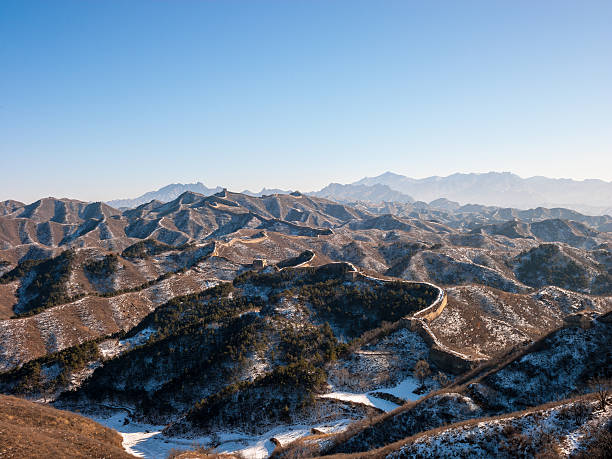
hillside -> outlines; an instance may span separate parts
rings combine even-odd
[[[548,220],[514,223],[510,227],[486,225],[477,230],[461,230],[439,222],[386,215],[377,216],[326,200],[296,194],[253,197],[225,192],[208,197],[187,192],[168,204],[152,203],[122,213],[100,204],[43,200],[19,208],[0,218],[11,224],[60,225],[61,232],[80,234],[72,238],[57,238],[45,245],[30,238],[28,244],[7,240],[5,249],[0,252],[3,262],[0,284],[0,312],[5,319],[18,314],[22,319],[0,322],[0,342],[9,343],[0,349],[3,368],[94,338],[127,330],[158,305],[175,296],[197,291],[220,280],[230,280],[249,266],[254,258],[263,258],[273,263],[296,256],[306,249],[315,252],[314,264],[349,260],[361,269],[417,281],[428,281],[447,286],[475,285],[477,290],[489,287],[512,294],[537,296],[535,304],[557,308],[558,296],[536,293],[550,285],[572,293],[583,305],[594,301],[598,308],[605,308],[607,300],[590,300],[589,295],[609,295],[612,264],[609,248],[610,234],[571,220]],[[100,233],[94,230],[87,232],[91,219],[109,219],[127,224],[109,239],[100,239]],[[121,251],[110,251],[105,247],[117,247]]]
[[[18,398],[0,395],[0,455],[5,458],[47,458],[51,457],[62,458],[90,458],[125,459],[134,457],[123,450],[121,436],[116,432],[100,425],[84,417],[37,403],[28,402]]]
[[[389,448],[367,453],[368,457],[383,457],[394,458],[432,456],[443,458],[454,457],[466,454],[482,457],[515,458],[518,450],[524,456],[564,457],[571,455],[575,457],[608,457],[611,451],[610,447],[612,416],[609,409],[603,412],[598,410],[596,401],[592,398],[574,399],[553,404],[549,404],[529,410],[502,416],[465,422],[435,431],[416,435]]]
[[[136,415],[150,422],[168,422],[182,412],[190,411],[188,418],[196,426],[205,430],[209,426],[232,427],[240,421],[245,429],[271,428],[284,418],[305,417],[304,408],[310,405],[309,397],[324,390],[327,377],[322,366],[350,352],[349,344],[362,340],[385,321],[392,323],[432,303],[440,292],[426,284],[412,283],[379,283],[357,275],[349,265],[337,264],[311,268],[299,268],[255,275],[246,273],[236,278],[233,283],[223,284],[201,293],[177,298],[162,306],[146,318],[123,339],[129,340],[147,333],[146,343],[117,357],[95,371],[79,393],[73,396],[135,406]],[[268,414],[254,426],[234,418],[255,411],[258,403],[266,405]],[[271,389],[283,380],[290,392],[280,394]],[[289,406],[289,411],[274,413],[277,405],[279,409]],[[317,376],[310,381],[305,375],[312,372]],[[241,403],[249,403],[250,409],[241,409]],[[206,416],[197,413],[206,408]],[[232,396],[232,410],[227,405]],[[266,388],[260,396],[253,395]],[[214,409],[208,406],[214,399]],[[203,398],[202,406],[195,404]],[[157,356],[153,364],[150,356]]]
[[[453,422],[496,416],[574,397],[595,374],[579,362],[585,359],[601,371],[609,366],[608,357],[596,350],[609,348],[609,331],[602,318],[612,309],[612,236],[608,229],[610,217],[589,217],[563,208],[522,211],[440,201],[433,203],[401,202],[345,204],[299,193],[252,196],[223,190],[209,196],[187,191],[168,202],[154,201],[120,211],[105,204],[47,198],[27,205],[11,201],[3,205],[0,261],[0,391],[80,412],[122,433],[127,452],[156,458],[197,444],[223,452],[265,457],[293,449],[312,436],[316,448],[307,454],[373,451]],[[532,358],[552,367],[513,367],[509,357],[553,348]],[[503,383],[509,379],[530,388],[527,399],[518,397]],[[560,385],[552,381],[569,365],[571,354],[573,372]],[[495,403],[477,394],[496,394]],[[581,336],[571,324],[585,326]]]
[[[570,322],[527,347],[519,347],[496,359],[482,364],[442,389],[389,413],[380,416],[366,423],[356,424],[354,428],[319,441],[314,440],[308,444],[305,439],[277,452],[278,456],[291,456],[293,449],[307,449],[309,455],[368,452],[374,457],[410,457],[426,445],[432,448],[450,448],[446,451],[440,450],[441,457],[451,457],[464,451],[476,451],[483,447],[483,457],[512,457],[512,442],[522,441],[524,457],[534,457],[545,450],[557,450],[555,457],[565,457],[580,450],[581,446],[589,442],[588,429],[607,429],[612,415],[612,408],[606,403],[602,410],[596,390],[590,388],[594,376],[600,375],[609,378],[612,359],[610,352],[600,350],[610,348],[612,336],[610,313],[590,319],[581,326]],[[538,436],[521,439],[520,434],[534,428],[540,429]],[[578,395],[591,392],[587,400]],[[444,427],[455,423],[462,428]],[[504,439],[496,439],[502,429]],[[580,404],[580,412],[572,407]],[[504,444],[511,448],[504,453]],[[548,417],[548,422],[538,422]],[[579,435],[571,433],[581,431]]]

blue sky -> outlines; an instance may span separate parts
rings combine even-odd
[[[334,0],[238,1],[57,1],[0,0],[0,199],[32,200],[49,195],[96,201],[135,196],[169,183],[201,181],[210,186],[221,185],[236,190],[272,187],[313,190],[333,181],[344,183],[390,171],[416,177],[464,172],[511,171],[523,176],[539,176],[612,179],[612,1],[338,1]]]

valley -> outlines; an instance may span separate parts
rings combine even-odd
[[[207,196],[188,190],[168,202],[152,201],[121,211],[105,204],[48,198],[27,205],[7,200],[0,207],[0,392],[82,414],[121,433],[125,454],[161,458],[178,450],[213,449],[218,452],[253,457],[346,454],[398,457],[422,454],[422,443],[459,452],[467,434],[488,454],[503,456],[510,433],[509,421],[527,437],[533,416],[549,417],[549,443],[531,441],[527,456],[555,447],[567,457],[590,446],[590,433],[608,424],[610,407],[598,411],[591,385],[596,378],[611,378],[612,240],[609,217],[590,217],[561,209],[521,211],[480,206],[444,208],[409,201],[346,204],[297,192],[254,196],[221,190]],[[583,422],[560,420],[578,404],[583,407]],[[476,419],[488,434],[470,432]]]

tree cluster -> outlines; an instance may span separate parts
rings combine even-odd
[[[119,260],[117,254],[109,254],[99,260],[93,260],[83,266],[85,270],[91,277],[104,278],[109,277],[114,274],[117,270],[119,265]]]

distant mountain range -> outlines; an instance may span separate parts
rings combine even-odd
[[[480,174],[455,174],[445,177],[434,176],[422,179],[415,179],[389,172],[375,177],[367,177],[351,184],[358,186],[364,185],[371,186],[381,184],[403,193],[409,194],[418,200],[429,202],[443,197],[464,204],[477,204],[524,209],[543,207],[551,208],[560,207],[572,209],[587,214],[612,214],[612,183],[599,180],[588,180],[580,181],[569,179],[554,179],[543,177],[522,178],[515,174],[492,172]]]
[[[370,203],[396,202],[405,204],[417,201],[433,203],[434,207],[452,206],[446,210],[453,210],[461,205],[472,204],[520,209],[547,208],[567,208],[589,215],[599,215],[612,214],[612,183],[599,180],[590,180],[554,179],[543,177],[522,178],[514,174],[493,172],[478,174],[455,174],[445,177],[434,176],[422,179],[416,179],[387,172],[376,177],[367,177],[351,184],[332,183],[320,190],[305,194],[345,203],[363,202]],[[176,198],[186,191],[194,192],[208,196],[222,191],[222,187],[208,188],[202,182],[190,184],[170,184],[156,191],[148,192],[136,198],[108,201],[109,205],[116,208],[133,208],[153,200],[164,202],[168,202]],[[257,197],[276,194],[289,194],[291,190],[271,189],[263,188],[260,192],[242,191],[247,195]]]

